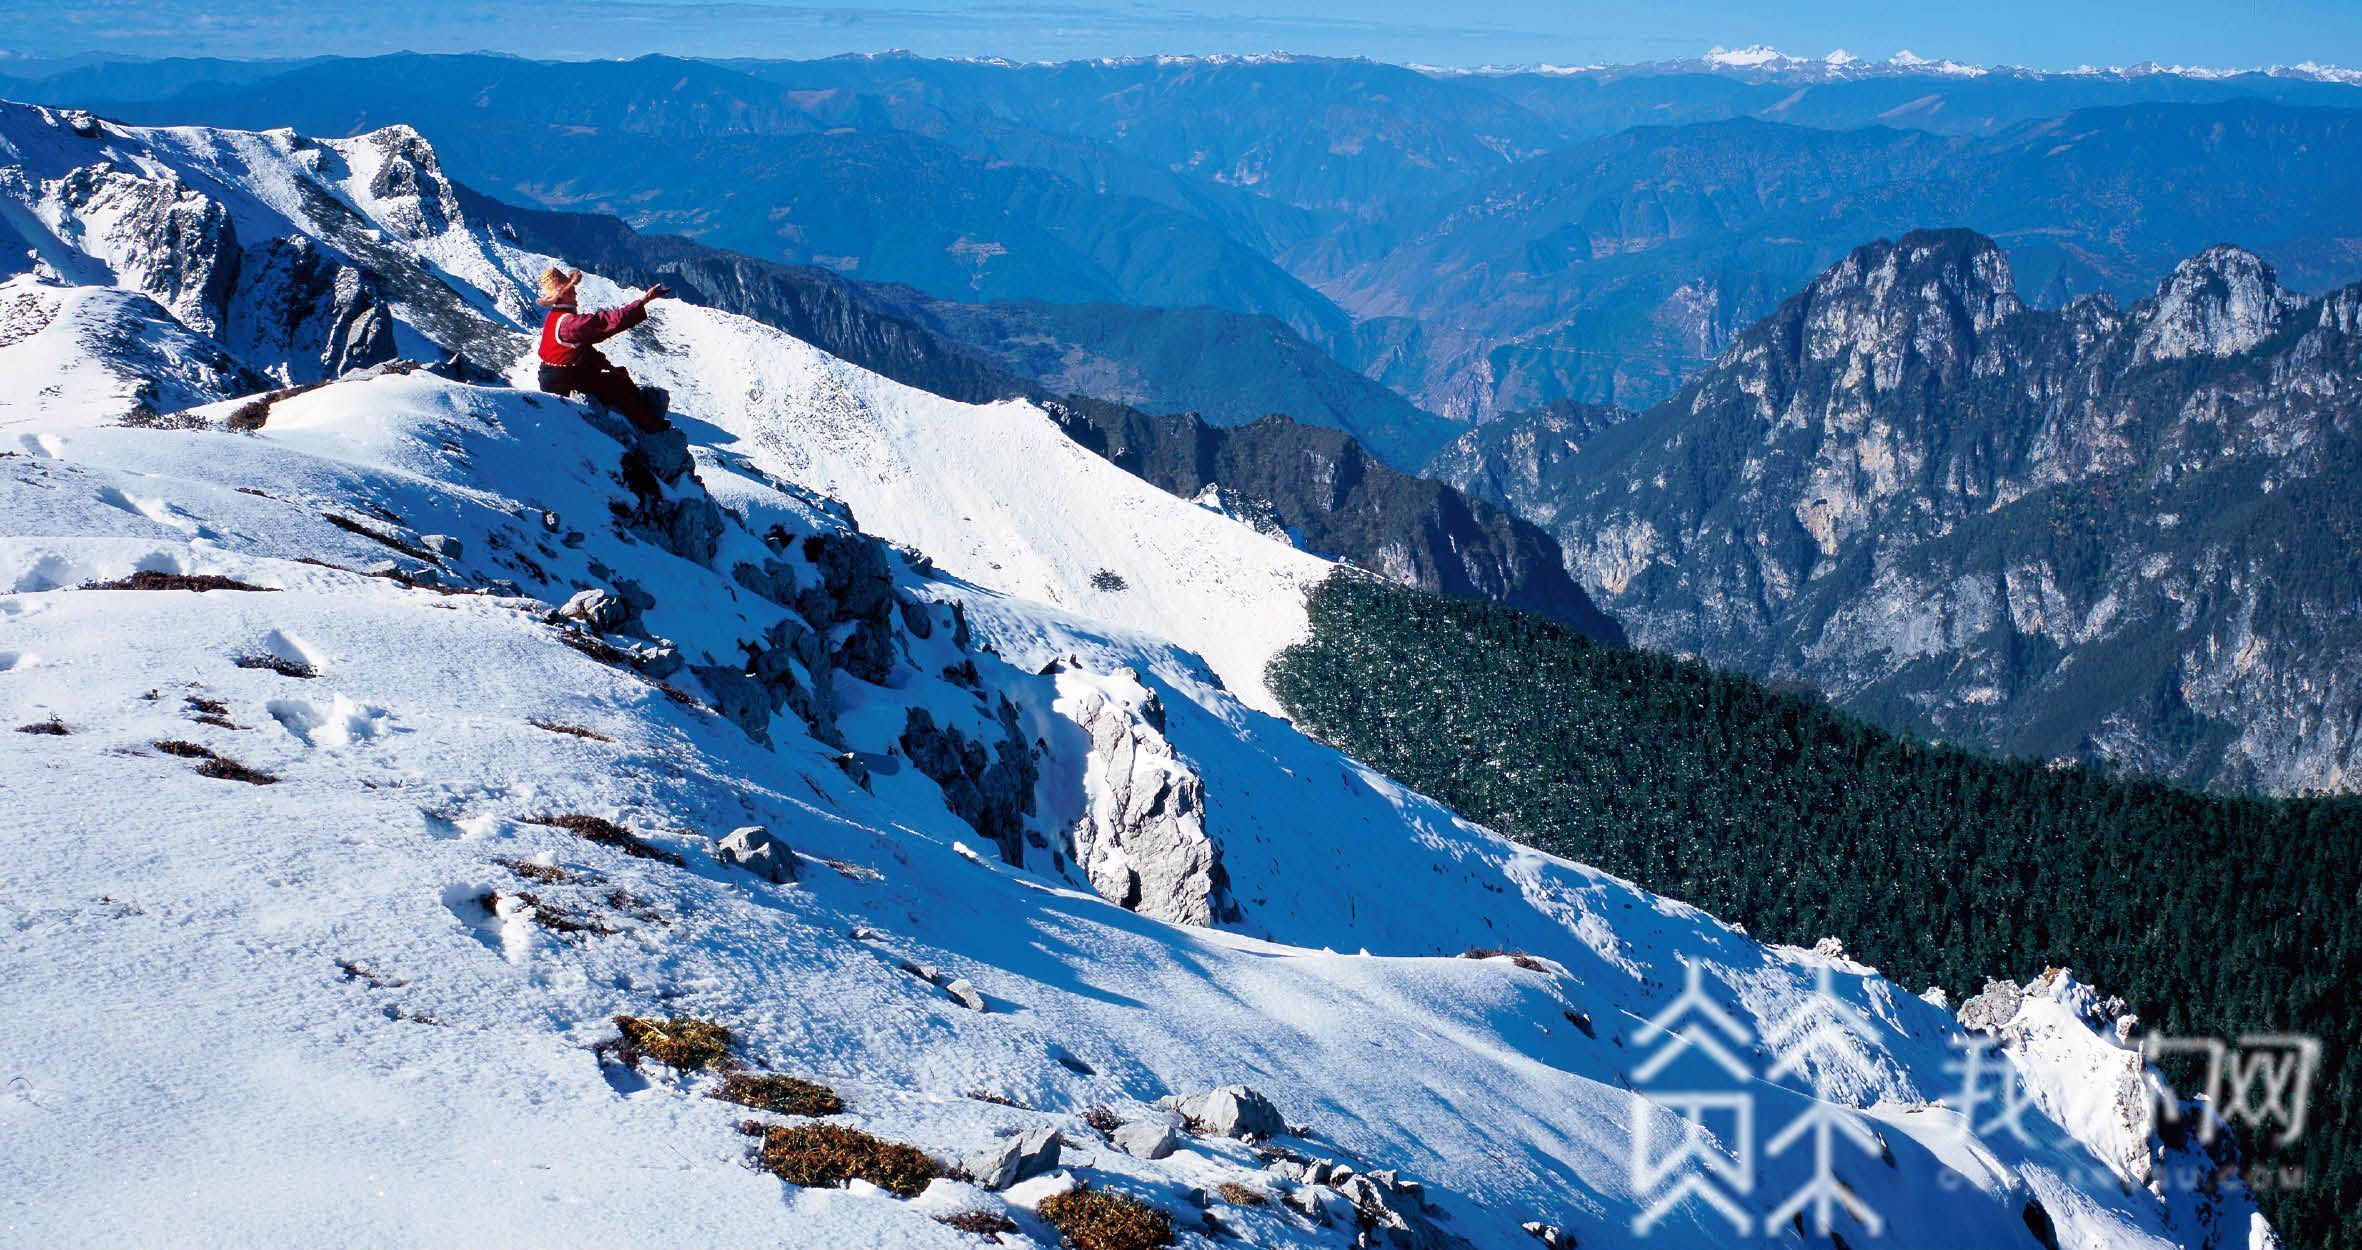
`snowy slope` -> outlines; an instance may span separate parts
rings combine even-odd
[[[1198,655],[1250,705],[1276,712],[1262,677],[1272,658],[1307,629],[1303,597],[1334,565],[1209,509],[1166,493],[1069,440],[1046,413],[1028,402],[967,405],[901,385],[827,355],[782,332],[730,314],[667,302],[656,304],[650,329],[611,352],[646,381],[667,386],[681,410],[709,423],[696,434],[744,453],[764,469],[849,504],[866,530],[924,551],[944,570],[972,582],[1171,641]],[[594,283],[586,299],[620,301],[628,294]]]
[[[259,381],[210,341],[181,327],[144,295],[91,287],[65,288],[26,275],[0,282],[0,375],[20,383],[0,392],[0,428],[51,421],[68,412],[110,422],[139,414],[168,413],[253,390]]]
[[[1952,1068],[1968,1039],[1951,1015],[1835,955],[1767,947],[1687,906],[1494,837],[1252,709],[1259,659],[1301,626],[1300,590],[1324,565],[1068,449],[1030,408],[962,406],[898,388],[743,320],[667,306],[634,364],[671,382],[691,447],[645,443],[573,403],[414,373],[347,380],[274,399],[251,434],[221,428],[235,401],[143,428],[111,428],[107,394],[64,391],[0,434],[0,927],[0,1017],[40,1024],[0,1031],[0,1244],[979,1244],[931,1218],[965,1206],[1010,1209],[1021,1241],[1055,1242],[1032,1208],[1066,1176],[1142,1195],[1173,1213],[1186,1246],[1221,1228],[1255,1245],[1348,1245],[1356,1191],[1386,1244],[1520,1246],[1538,1220],[1593,1246],[1802,1244],[1779,1204],[1813,1175],[1803,1151],[1762,1158],[1740,1205],[1747,1234],[1694,1200],[1643,1239],[1633,1133],[1674,1123],[1643,1067],[1690,976],[1747,1033],[1745,1094],[1768,1129],[1851,1108],[1877,1133],[1838,1173],[1882,1226],[1836,1214],[1848,1244],[2031,1246],[2030,1208],[2074,1246],[2248,1245],[2253,1211],[2235,1191],[2200,1218],[2120,1167],[2144,1142],[2069,1093],[2141,1069],[2114,1035],[2069,1012],[2000,1061],[2047,1091],[2028,1139],[1967,1135]],[[514,337],[516,282],[536,264],[444,215],[431,178],[387,178],[368,153],[431,170],[431,153],[406,133],[318,145],[290,137],[104,130],[117,162],[214,187],[221,203],[338,203],[408,336],[485,352]],[[1057,1127],[1070,1142],[1057,1173],[996,1196],[942,1182],[921,1198],[791,1187],[749,1166],[741,1108],[703,1097],[715,1080],[601,1063],[613,1013],[702,1015],[731,1025],[746,1062],[827,1082],[848,1104],[835,1119],[953,1160],[1017,1128]],[[1425,1192],[1312,1183],[1295,1159],[1204,1136],[1153,1162],[1117,1151],[1079,1119],[1093,1105],[1138,1121],[1158,1099],[1239,1081],[1266,1093],[1292,1123],[1287,1151],[1415,1178]],[[753,823],[794,848],[799,880],[776,885],[722,864],[713,839]],[[575,813],[620,822],[677,865],[534,822]],[[586,588],[615,591],[636,610],[594,629],[550,614]],[[1837,1003],[1854,1023],[1775,1077],[1775,1040],[1802,1037]],[[139,572],[227,578],[265,590],[94,589]],[[927,552],[950,577],[863,540],[820,486],[847,497],[861,525]],[[0,356],[1,383],[42,385],[65,364]],[[165,742],[186,742],[274,778],[246,783]],[[1299,1203],[1246,1206],[1203,1196],[1227,1181]],[[645,455],[669,483],[641,495],[618,468]],[[982,994],[979,1013],[938,987],[957,977]],[[115,280],[42,293],[87,300]]]
[[[1535,1217],[1615,1245],[1633,1214],[1625,1157],[1638,1026],[1698,962],[1761,1029],[1805,1006],[1821,957],[1761,947],[1688,908],[1495,839],[1298,738],[1281,757],[1329,792],[1292,805],[1293,837],[1258,915],[1357,955],[1159,923],[959,849],[981,844],[906,768],[866,793],[784,715],[767,750],[731,723],[564,645],[530,599],[440,594],[308,563],[362,567],[386,549],[319,516],[367,516],[397,538],[431,526],[485,556],[452,561],[447,580],[482,581],[527,554],[563,588],[599,564],[650,589],[649,627],[695,652],[734,628],[726,581],[711,570],[609,529],[566,548],[537,517],[598,518],[612,443],[561,404],[421,377],[346,383],[281,402],[259,434],[96,428],[25,437],[4,465],[0,722],[65,724],[68,735],[10,734],[0,806],[23,820],[0,884],[14,922],[0,959],[14,1014],[51,1022],[0,1044],[26,1095],[7,1104],[19,1187],[8,1236],[18,1245],[170,1238],[188,1217],[221,1242],[361,1241],[926,1243],[950,1238],[896,1199],[792,1191],[744,1168],[733,1108],[601,1068],[588,1049],[609,1013],[691,1011],[731,1022],[752,1055],[846,1091],[853,1123],[951,1155],[989,1142],[993,1127],[1060,1123],[1098,1102],[1139,1114],[1163,1094],[1245,1079],[1320,1134],[1303,1147],[1419,1176],[1452,1235],[1499,1246]],[[1990,1186],[1932,1206],[1940,1156],[1897,1114],[1887,1140],[1897,1162],[1850,1177],[1902,1244],[1939,1244],[1966,1225],[2008,1245],[2025,1195],[2047,1185],[2093,1204],[2069,1216],[2112,1245],[2163,1222],[2142,1200],[2074,1187],[2087,1155],[1997,1155]],[[1942,1094],[1949,1016],[1856,972],[1839,989],[1878,1022],[1801,1085],[1761,1091],[1792,1108],[1813,1088],[1862,1106],[1919,1106]],[[1157,1165],[1086,1147],[1087,1173],[1190,1212],[1190,1187],[1279,1184],[1242,1145],[1202,1142]],[[768,825],[805,856],[800,884],[774,888],[718,867],[704,839],[747,821]],[[818,533],[826,517],[712,460],[700,472],[743,514],[723,552],[773,525]],[[571,811],[615,817],[688,861],[676,869],[525,822]],[[926,682],[951,633],[937,628],[885,688],[839,680],[848,698],[950,705],[969,696]],[[478,900],[536,890],[619,931],[569,938]],[[275,592],[73,589],[143,569],[225,575]],[[200,776],[152,743],[193,741],[279,778],[266,788]],[[1333,1236],[1275,1208],[1222,1210],[1261,1244],[1319,1244]],[[994,1008],[978,1016],[899,969],[906,958],[972,979]],[[535,888],[498,861],[537,859],[600,875],[595,884]],[[1053,683],[978,657],[997,687],[1040,701]],[[1545,971],[1450,956],[1480,943],[1531,951]],[[1218,793],[1251,739],[1191,759]],[[1186,693],[1171,687],[1179,742],[1214,742]],[[1005,615],[1046,636],[1073,628],[1055,610],[1010,603]],[[255,654],[300,661],[313,678],[236,664]],[[195,1184],[199,1206],[160,1212],[151,1196]],[[1015,1097],[1035,1112],[964,1099],[974,1089]],[[889,758],[847,715],[852,749]],[[286,1178],[265,1193],[229,1182],[253,1174]],[[607,742],[536,728],[534,720],[592,730]]]

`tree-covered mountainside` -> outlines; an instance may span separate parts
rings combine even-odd
[[[1446,480],[1545,524],[1559,539],[1578,578],[1642,645],[1824,690],[1842,706],[1880,722],[2012,754],[2073,759],[2215,787],[2287,793],[2362,789],[2362,286],[2307,300],[2280,286],[2271,267],[2239,247],[2214,247],[2178,265],[2151,297],[2123,310],[2103,294],[2052,312],[2026,306],[2000,248],[1970,231],[1929,231],[1864,245],[1782,304],[1672,400],[1593,434],[1576,449],[1534,417],[1465,437],[1437,466]]]
[[[1257,523],[1286,531],[1292,541],[1314,552],[1345,560],[1397,583],[1459,597],[1505,603],[1549,617],[1594,638],[1621,644],[1624,632],[1566,575],[1556,542],[1532,524],[1437,482],[1400,473],[1372,456],[1348,434],[1273,416],[1239,428],[1214,427],[1192,415],[1153,417],[1120,406],[1071,400],[1051,406],[1067,435],[1128,471],[1176,495],[1207,500]]]
[[[1312,595],[1312,636],[1274,662],[1270,685],[1300,724],[1352,754],[1498,829],[1743,923],[1763,939],[1805,944],[1830,935],[1898,981],[1972,993],[1990,976],[2021,978],[2060,964],[2129,999],[2153,1030],[2201,1038],[2290,1031],[2317,1035],[2326,1046],[2311,1132],[2284,1152],[2250,1140],[2253,1157],[2303,1170],[2303,1184],[2268,1195],[2275,1221],[2294,1245],[2340,1250],[2362,1246],[2362,1090],[2353,994],[2362,972],[2362,799],[2243,799],[1973,753],[1882,730],[1802,697],[1681,659],[1599,644],[1533,614],[1417,593],[1359,576],[1337,575]]]

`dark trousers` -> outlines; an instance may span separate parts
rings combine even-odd
[[[642,432],[657,433],[670,428],[669,423],[624,369],[605,362],[566,366],[541,365],[539,373],[539,384],[542,391],[560,396],[579,393],[601,402],[623,416]]]

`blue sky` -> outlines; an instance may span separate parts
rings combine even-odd
[[[1818,3],[1768,3],[1761,0],[1357,0],[1349,4],[1308,4],[1282,0],[1173,0],[1106,4],[1067,0],[827,0],[818,4],[786,0],[393,0],[364,4],[293,0],[0,0],[0,49],[13,56],[52,57],[92,51],[136,55],[294,56],[322,52],[499,50],[540,57],[614,57],[659,52],[683,55],[803,57],[901,48],[928,54],[1046,59],[1169,52],[1290,51],[1451,65],[1652,60],[1762,42],[1807,56],[1840,48],[1870,58],[1907,48],[1922,55],[2057,68],[2142,61],[2224,66],[2316,61],[2362,65],[2362,0],[2145,0],[1822,0]]]

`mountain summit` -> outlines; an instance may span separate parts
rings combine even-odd
[[[2348,518],[2362,513],[2351,391],[2362,370],[2353,287],[2310,301],[2287,292],[2251,252],[2219,246],[2183,262],[2131,310],[2092,296],[2053,313],[2025,308],[2011,292],[2010,269],[1990,239],[1944,230],[1863,245],[1736,339],[1731,349],[1665,405],[1614,423],[1542,472],[1518,468],[1520,418],[1447,459],[1452,481],[1549,523],[1579,580],[1644,644],[1775,677],[1803,679],[1871,718],[2018,754],[2072,758],[2237,789],[2349,791],[2361,785],[2362,634],[2353,632],[2362,579]]]

